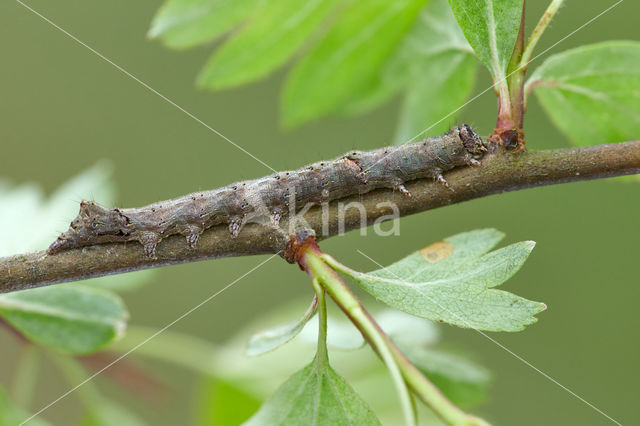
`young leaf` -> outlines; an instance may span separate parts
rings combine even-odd
[[[384,0],[372,0],[364,2],[352,2],[337,19],[331,29],[294,68],[288,77],[283,94],[282,107],[283,122],[289,126],[294,126],[329,113],[340,107],[343,102],[369,85],[377,78],[385,60],[391,53],[409,29],[419,10],[426,0],[400,0],[391,2]]]
[[[286,62],[318,28],[337,4],[339,0],[311,0],[301,3],[297,0],[280,0],[267,3],[251,22],[220,48],[211,58],[198,77],[198,85],[216,89],[234,87],[263,77]]]
[[[487,66],[496,82],[500,81],[505,78],[508,64],[512,55],[520,26],[524,0],[449,0],[454,14],[464,34],[480,60]]]
[[[19,408],[15,407],[9,398],[4,388],[0,387],[0,426],[12,426],[21,424],[31,416]],[[38,417],[29,420],[29,425],[36,426],[48,426],[50,423]]]
[[[575,145],[585,145],[618,142],[640,138],[640,41],[610,41],[592,45],[584,46],[551,56],[533,73],[526,85],[526,92],[535,91],[542,105],[552,120]]]
[[[114,294],[104,290],[74,284],[39,288],[0,295],[0,316],[34,342],[47,345],[62,351],[77,354],[84,354],[97,351],[122,334],[125,328],[128,314],[120,298]]]
[[[168,0],[158,11],[153,20],[148,36],[152,38],[160,37],[167,46],[173,48],[188,48],[216,38],[248,18],[260,4],[262,0]]]
[[[445,322],[462,327],[493,331],[517,331],[536,321],[535,315],[546,308],[544,304],[528,300],[510,293],[492,288],[503,283],[520,268],[534,247],[534,243],[530,241],[516,243],[501,249],[485,254],[494,245],[501,234],[494,230],[481,230],[456,235],[424,248],[385,268],[366,274],[352,270],[334,261],[327,259],[334,268],[352,277],[367,291],[386,304],[407,313],[428,319]]]
[[[314,316],[317,310],[318,297],[314,297],[311,304],[303,316],[296,321],[263,331],[252,335],[248,343],[247,350],[247,354],[251,356],[261,355],[274,349],[288,342],[301,332],[310,319]]]
[[[321,363],[314,359],[309,365],[291,376],[261,408],[257,413],[244,424],[248,426],[301,424],[310,425],[380,425],[374,414],[343,378],[336,373],[325,361]]]

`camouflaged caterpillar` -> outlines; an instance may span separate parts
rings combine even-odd
[[[446,185],[442,173],[457,167],[477,165],[486,151],[485,142],[467,125],[461,125],[439,136],[407,144],[364,152],[352,151],[332,160],[314,163],[297,170],[276,173],[256,180],[239,182],[214,190],[195,193],[139,208],[119,209],[108,209],[90,201],[81,201],[79,214],[71,223],[69,229],[58,237],[47,250],[48,255],[68,249],[106,243],[134,241],[141,243],[147,256],[154,257],[157,244],[165,237],[175,234],[183,234],[190,248],[195,247],[201,232],[215,225],[227,224],[232,237],[236,237],[244,224],[260,215],[266,215],[273,226],[277,227],[281,217],[291,211],[298,211],[308,204],[321,204],[351,195],[365,193],[378,188],[394,188],[410,196],[403,183],[416,179],[431,177]]]

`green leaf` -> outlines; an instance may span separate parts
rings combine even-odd
[[[470,47],[453,15],[447,0],[431,0],[420,12],[412,27],[393,54],[387,59],[378,79],[350,97],[336,112],[345,115],[351,115],[364,112],[382,103],[401,89],[406,89],[395,139],[397,143],[407,142],[428,127],[434,126],[424,133],[425,136],[439,134],[448,129],[449,120],[441,120],[463,104],[469,96],[475,81],[476,60]]]
[[[84,354],[97,351],[121,335],[124,331],[128,317],[126,309],[119,297],[105,290],[74,284],[39,288],[0,295],[0,316],[34,342],[50,346],[62,351],[77,354]]]
[[[198,77],[198,85],[216,89],[234,87],[263,77],[286,62],[320,26],[337,4],[339,0],[309,0],[302,3],[298,0],[281,0],[270,2],[252,19],[250,23],[222,46],[212,57]]]
[[[166,46],[173,48],[188,48],[214,39],[249,18],[261,4],[262,0],[168,0],[158,11],[153,20],[147,36],[153,38],[160,37]]]
[[[349,4],[328,32],[295,67],[287,78],[282,101],[282,112],[284,125],[294,126],[330,113],[340,108],[343,102],[361,91],[377,79],[384,63],[410,28],[418,12],[426,0],[400,0],[391,2],[384,0],[371,0],[364,2],[354,2]]]
[[[396,131],[395,142],[400,144],[412,141],[419,137],[425,137],[443,133],[449,128],[453,117],[445,118],[465,103],[474,87],[477,61],[475,57],[463,52],[448,52],[430,57],[429,66],[425,68],[421,74],[421,78],[415,80],[410,89],[406,93],[401,109],[399,122]]]
[[[249,418],[260,406],[260,401],[253,396],[231,383],[211,378],[206,378],[200,398],[199,407],[198,425],[207,426],[233,426],[241,424]]]
[[[280,346],[288,342],[301,332],[310,319],[314,316],[317,310],[317,299],[315,296],[313,301],[302,317],[295,321],[277,327],[262,331],[251,336],[247,348],[247,354],[251,356],[260,355],[275,349]]]
[[[552,120],[575,145],[586,145],[626,141],[640,138],[640,41],[610,41],[576,48],[551,56],[533,73],[526,85],[526,92],[535,91],[542,105]]]
[[[477,62],[472,50],[454,17],[447,0],[431,0],[429,4],[422,10],[412,29],[403,42],[402,47],[390,62],[385,71],[385,81],[404,79],[407,83],[407,89],[401,111],[395,138],[396,143],[404,143],[420,136],[429,136],[439,134],[447,130],[453,118],[445,119],[467,100],[474,86]]]
[[[276,392],[245,425],[255,426],[260,425],[285,425],[294,424],[317,425],[380,425],[374,414],[343,378],[336,373],[326,362],[318,362],[314,359],[310,364],[289,378]]]
[[[489,69],[495,81],[499,81],[505,78],[507,67],[513,52],[520,26],[523,7],[523,0],[449,0],[454,14],[467,39],[478,57]]]
[[[485,368],[455,354],[432,349],[426,349],[415,345],[409,346],[404,344],[399,346],[402,351],[415,366],[420,370],[453,402],[457,404],[470,405],[479,403],[484,400],[490,380],[490,374]]]
[[[14,406],[8,395],[4,388],[0,387],[0,426],[14,426],[20,424],[32,416],[21,409]],[[38,417],[29,420],[29,425],[36,426],[48,426],[50,423]]]
[[[474,53],[461,30],[452,12],[447,0],[430,0],[427,5],[423,7],[409,32],[407,33],[398,49],[389,60],[384,72],[384,79],[388,82],[399,80],[407,81],[419,76],[420,70],[429,66],[430,58],[448,52],[465,52],[470,54]]]
[[[347,99],[344,100],[331,112],[337,116],[350,117],[365,113],[387,101],[398,92],[408,85],[408,82],[398,79],[391,81],[385,81],[383,75],[379,75],[368,83],[362,86]],[[381,74],[384,74],[384,70],[381,70]]]
[[[458,234],[424,248],[385,268],[366,274],[354,271],[339,264],[332,264],[333,267],[352,277],[367,291],[383,302],[397,309],[423,318],[450,323],[462,327],[493,331],[517,331],[536,321],[535,315],[546,308],[544,304],[531,301],[504,291],[492,289],[509,279],[524,263],[534,246],[532,241],[520,242],[486,254],[499,240],[503,235],[497,231],[489,229]]]

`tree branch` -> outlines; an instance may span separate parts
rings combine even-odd
[[[403,216],[498,193],[554,184],[640,173],[640,141],[538,152],[508,153],[496,148],[483,159],[481,167],[456,169],[446,175],[450,189],[429,179],[417,180],[406,184],[411,196],[385,189],[330,202],[328,218],[323,232],[322,210],[319,206],[311,208],[303,217],[321,240],[340,233],[338,210],[342,204],[343,228],[345,232],[362,227],[359,209],[343,209],[348,202],[361,202],[367,213],[367,224],[373,224],[377,218],[391,214],[389,208],[378,204],[386,202],[394,203]],[[256,224],[247,224],[236,238],[230,238],[227,226],[216,226],[205,231],[200,238],[196,248],[190,250],[182,236],[173,236],[163,240],[158,247],[155,260],[146,256],[140,243],[105,244],[65,251],[55,255],[46,255],[45,251],[0,258],[0,292],[8,292],[51,284],[174,264],[226,257],[284,252],[289,236],[283,231],[288,229],[288,217],[284,217],[279,230]]]

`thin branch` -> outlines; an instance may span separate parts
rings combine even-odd
[[[484,157],[481,167],[468,167],[457,169],[447,174],[450,189],[429,179],[417,180],[406,185],[412,197],[390,190],[379,190],[331,202],[323,233],[323,212],[319,206],[310,209],[303,217],[320,239],[339,234],[339,207],[351,202],[360,202],[367,212],[367,224],[372,224],[379,218],[390,214],[389,208],[379,204],[391,202],[396,205],[401,216],[408,215],[493,194],[539,186],[640,173],[640,141],[538,152],[507,153],[500,150]],[[106,244],[71,250],[50,256],[40,252],[0,258],[0,292],[8,292],[51,284],[174,264],[226,257],[284,252],[289,238],[283,230],[289,229],[286,216],[278,230],[257,224],[247,224],[236,238],[230,238],[227,226],[213,227],[204,232],[195,249],[189,249],[183,236],[172,236],[162,241],[157,250],[157,258],[151,259],[145,255],[141,245],[134,243]],[[346,232],[363,226],[358,209],[342,209],[342,230]]]

